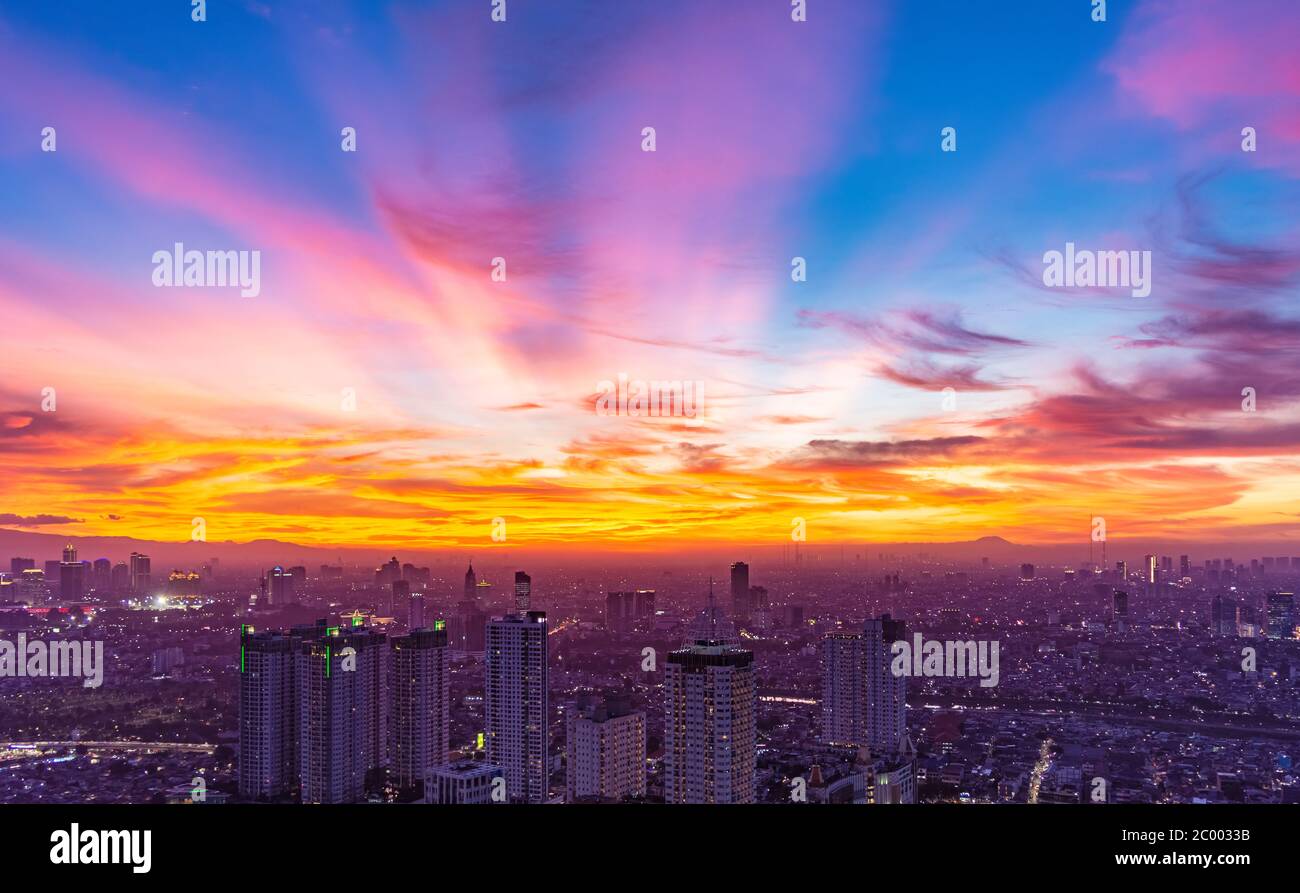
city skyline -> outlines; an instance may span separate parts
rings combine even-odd
[[[79,4],[6,8],[0,19],[0,176],[10,212],[0,224],[0,307],[11,332],[0,365],[0,528],[184,542],[202,518],[208,539],[424,550],[487,547],[657,549],[669,544],[784,543],[801,520],[809,543],[964,541],[993,533],[1023,544],[1083,540],[1089,517],[1104,514],[1113,538],[1256,542],[1294,539],[1300,492],[1295,224],[1299,138],[1290,120],[1300,89],[1285,62],[1300,27],[1281,1],[1117,4],[1098,22],[1084,4],[941,4],[944,28],[916,4],[820,2],[799,22],[781,8],[677,2],[516,11],[502,24],[472,4],[225,5],[202,22],[144,7]],[[154,254],[191,250],[260,252],[258,294],[218,287],[156,287]],[[1150,253],[1149,288],[1047,287],[1042,258],[1077,249]],[[691,398],[667,417],[629,416],[619,379],[684,383]]]
[[[1092,570],[960,566],[904,555],[901,572],[876,576],[857,568],[779,567],[730,562],[733,597],[747,593],[733,618],[718,601],[719,580],[694,570],[654,576],[656,587],[617,591],[584,581],[582,568],[513,576],[529,583],[526,606],[517,587],[488,585],[474,570],[443,575],[395,557],[364,574],[337,566],[272,568],[282,591],[215,562],[190,579],[169,578],[164,600],[132,575],[126,590],[94,577],[83,597],[70,599],[62,575],[82,565],[71,547],[52,566],[61,580],[25,580],[0,611],[0,629],[19,630],[18,650],[68,634],[108,645],[92,690],[167,701],[160,691],[207,690],[206,702],[237,727],[238,750],[221,750],[236,734],[198,721],[204,711],[177,711],[184,733],[118,740],[92,732],[57,732],[78,714],[51,708],[69,693],[30,671],[14,693],[51,706],[8,721],[11,735],[49,729],[0,751],[15,772],[0,793],[20,801],[60,763],[78,759],[83,773],[118,748],[169,752],[168,774],[197,747],[206,752],[202,792],[181,792],[146,773],[104,778],[105,790],[178,802],[379,803],[921,803],[1300,802],[1287,743],[1300,739],[1289,718],[1298,710],[1294,594],[1300,559],[1207,560],[1151,555],[1140,565]],[[392,603],[398,583],[417,600],[429,595],[432,620]],[[112,722],[145,734],[158,723],[147,710]],[[0,675],[13,677],[12,644],[0,637]]]

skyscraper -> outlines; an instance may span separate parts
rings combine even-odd
[[[396,580],[402,579],[402,567],[397,558],[395,556],[390,558],[390,561],[376,569],[376,585],[381,586],[385,586],[390,584]]]
[[[70,544],[65,546],[59,572],[60,588],[60,597],[65,600],[78,600],[82,598],[85,590],[85,569],[83,564],[77,560],[77,550]]]
[[[611,591],[606,593],[604,618],[605,624],[605,629],[609,632],[617,634],[625,633],[630,630],[634,593],[622,591]]]
[[[102,593],[110,589],[112,584],[112,562],[106,558],[99,558],[94,561],[91,577],[91,584],[95,590]]]
[[[1128,611],[1128,594],[1120,590],[1115,590],[1113,594],[1113,613],[1116,618],[1123,618],[1127,617]]]
[[[642,590],[632,591],[611,591],[606,593],[605,612],[605,628],[612,633],[627,633],[632,631],[640,624],[643,628],[654,622],[656,590]]]
[[[866,700],[865,721],[866,743],[874,753],[894,752],[906,735],[906,675],[894,675],[891,669],[893,643],[905,639],[904,624],[886,614],[876,619],[869,619],[865,622],[863,638],[866,673]]]
[[[827,634],[822,641],[823,686],[822,699],[822,738],[826,743],[860,745],[866,744],[866,658],[864,636],[860,633],[838,631]]]
[[[291,573],[280,566],[275,566],[267,575],[268,606],[281,606],[292,603],[295,599],[294,590],[295,580]]]
[[[711,589],[707,626],[699,630],[694,642],[669,654],[665,667],[664,797],[668,803],[753,803],[755,799],[756,735],[756,690],[753,669],[753,652],[728,644],[720,631]]]
[[[735,621],[743,621],[747,619],[750,613],[749,594],[749,568],[746,562],[735,562],[730,567],[730,587],[732,616]]]
[[[467,601],[475,601],[477,594],[476,588],[477,584],[477,579],[471,563],[469,565],[464,577],[463,588],[463,599]]]
[[[1267,599],[1267,634],[1268,638],[1287,639],[1293,639],[1295,631],[1294,593],[1276,591],[1268,594]]]
[[[635,595],[635,615],[638,621],[649,624],[654,624],[656,609],[656,590],[650,589],[637,589]]]
[[[531,609],[531,577],[523,571],[517,571],[515,575],[515,613],[521,615],[529,613]]]
[[[132,552],[129,559],[130,567],[130,587],[133,592],[145,592],[151,585],[151,579],[150,560],[148,556],[141,553]]]
[[[449,761],[449,701],[446,629],[443,621],[435,621],[434,629],[415,629],[406,636],[391,639],[391,673],[389,689],[391,700],[389,744],[391,749],[390,767],[394,783],[400,788],[413,788],[423,783],[429,770]]]
[[[274,799],[288,795],[296,785],[298,776],[297,751],[296,649],[301,642],[298,637],[278,632],[255,633],[250,627],[242,627],[240,641],[240,696],[238,788],[241,796],[247,799]]]
[[[465,599],[457,604],[457,609],[449,624],[449,643],[453,650],[469,653],[480,653],[485,651],[487,614],[480,609],[474,599]]]
[[[385,635],[366,629],[345,632],[333,627],[322,635],[303,640],[298,652],[299,770],[302,803],[355,803],[363,798],[367,773],[382,766],[386,758],[388,653]]]
[[[548,759],[549,677],[546,616],[544,612],[531,611],[491,620],[486,625],[486,675],[484,691],[487,762],[502,768],[505,776],[508,801],[514,803],[541,803],[547,800],[549,783]]]
[[[646,718],[644,713],[632,710],[626,702],[612,697],[597,705],[593,698],[570,705],[566,713],[566,799],[570,802],[590,798],[612,801],[644,796],[646,791]]]
[[[1149,584],[1155,584],[1158,579],[1157,560],[1155,555],[1148,554],[1144,556],[1144,581]]]
[[[386,613],[395,617],[398,610],[409,609],[410,589],[410,584],[408,580],[400,579],[391,581],[388,594],[389,604]],[[410,626],[413,630],[416,626]]]

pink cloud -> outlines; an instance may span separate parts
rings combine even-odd
[[[1205,0],[1193,4],[1171,0],[1148,0],[1136,12],[1111,55],[1102,64],[1103,70],[1114,76],[1122,92],[1147,113],[1167,120],[1183,131],[1220,130],[1214,145],[1237,147],[1242,127],[1254,126],[1260,136],[1259,161],[1271,166],[1286,167],[1300,174],[1300,163],[1294,150],[1300,139],[1300,23],[1292,0]]]

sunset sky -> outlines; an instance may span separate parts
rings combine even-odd
[[[207,22],[191,22],[189,2],[109,3],[75,0],[0,8],[0,528],[185,541],[200,516],[210,540],[284,539],[311,545],[488,546],[498,516],[512,545],[603,544],[650,548],[711,542],[788,543],[793,518],[805,518],[808,542],[947,541],[997,534],[1023,543],[1086,539],[1091,515],[1105,516],[1109,536],[1283,541],[1300,535],[1300,26],[1291,0],[1111,1],[1106,22],[1091,21],[1089,1],[808,0],[808,22],[792,22],[788,0],[509,0],[507,22],[491,22],[489,0],[269,2],[210,0]],[[261,294],[226,288],[154,288],[152,255],[179,242],[192,249],[261,251]],[[1078,247],[1153,252],[1153,290],[1043,287],[1043,252]],[[704,381],[704,410],[697,419],[598,416],[597,383],[618,377]],[[357,152],[341,151],[341,128],[356,127]],[[807,282],[791,281],[793,257],[807,258]],[[1242,152],[1242,128],[1256,128],[1258,152]],[[945,126],[957,128],[957,152],[940,151]],[[45,126],[57,130],[57,152],[40,150]],[[642,128],[656,128],[656,152],[642,152]],[[492,258],[506,258],[507,281],[492,281]],[[1242,411],[1245,387],[1256,389],[1257,412]],[[42,388],[54,388],[56,411],[42,411]]]

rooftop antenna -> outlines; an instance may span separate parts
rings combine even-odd
[[[710,628],[710,638],[717,639],[716,602],[713,589],[713,579],[710,575],[709,582],[709,588],[708,605]]]

